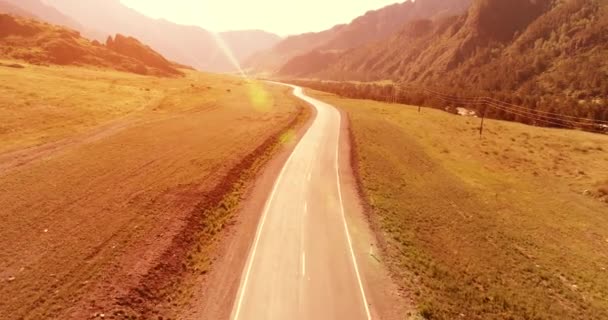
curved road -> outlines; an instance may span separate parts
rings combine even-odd
[[[295,96],[311,104],[318,111],[314,122],[302,138],[285,164],[268,199],[241,278],[241,282],[233,308],[232,320],[286,320],[331,319],[370,320],[371,316],[353,249],[343,207],[338,164],[338,150],[341,119],[340,113],[332,106],[305,95],[300,87],[293,87]]]

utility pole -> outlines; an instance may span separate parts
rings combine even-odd
[[[394,102],[394,103],[398,103],[399,101],[398,96],[399,98],[399,93],[400,91],[398,86],[397,85],[393,85],[393,90],[394,96],[393,94]]]
[[[481,138],[483,134],[484,124],[485,116],[486,112],[486,108],[484,107],[483,109],[481,122],[480,131],[480,138]]]

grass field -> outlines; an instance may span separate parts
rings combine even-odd
[[[186,78],[177,78],[171,79],[139,76],[129,73],[73,67],[44,67],[29,65],[23,69],[0,67],[0,118],[4,120],[0,124],[0,152],[4,152],[44,144],[82,132],[117,119],[125,121],[124,117],[131,114],[139,121],[141,115],[153,116],[163,113],[163,111],[174,112],[214,106],[234,81],[229,78],[214,75],[190,72]],[[14,61],[0,60],[4,64],[16,63]]]
[[[177,309],[181,304],[171,300],[180,289],[180,277],[188,273],[206,271],[205,254],[211,252],[214,241],[238,205],[240,195],[259,168],[281,142],[282,135],[306,117],[306,108],[284,88],[249,82],[235,77],[204,74],[190,71],[181,79],[165,79],[74,67],[43,67],[26,65],[24,69],[0,68],[0,222],[0,319],[85,319],[101,313],[111,318],[158,318],[167,309]]]
[[[428,319],[608,319],[608,187],[608,136],[574,131],[546,129],[499,121],[487,121],[484,136],[479,137],[479,119],[460,117],[436,110],[424,109],[419,113],[411,106],[348,99],[313,91],[315,96],[344,110],[350,118],[354,157],[364,199],[368,205],[369,216],[384,248],[383,258],[397,280],[418,306],[420,315]]]

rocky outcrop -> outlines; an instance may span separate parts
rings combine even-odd
[[[114,38],[110,38],[105,45],[82,37],[79,32],[31,19],[5,14],[0,14],[0,57],[23,60],[35,64],[86,65],[113,69],[146,75],[165,76],[178,76],[182,74],[179,67],[136,39],[119,35]]]
[[[180,72],[175,69],[171,62],[170,62],[161,55],[142,43],[138,40],[132,37],[128,37],[118,34],[113,39],[110,36],[106,42],[107,48],[121,55],[129,57],[141,62],[146,66],[158,69],[170,74],[179,74]]]

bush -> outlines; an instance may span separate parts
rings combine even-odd
[[[429,320],[434,319],[435,312],[433,311],[434,309],[432,305],[430,304],[422,304],[420,308],[420,314],[424,319]]]

